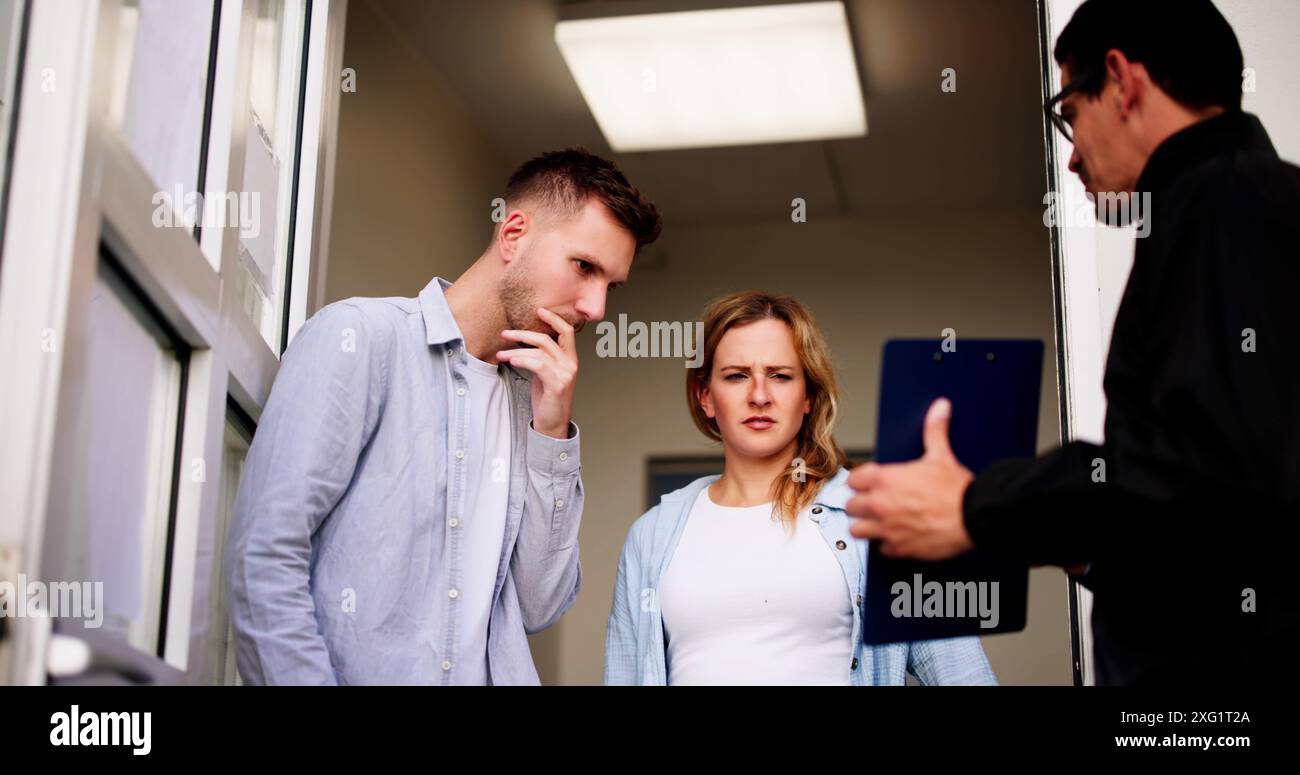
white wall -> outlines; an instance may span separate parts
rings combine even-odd
[[[513,166],[495,155],[429,66],[388,21],[379,2],[360,0],[350,3],[343,65],[356,71],[356,92],[341,95],[330,262],[326,286],[327,302],[350,296],[415,295],[435,274],[454,278],[482,252],[491,234],[490,201],[500,193]]]

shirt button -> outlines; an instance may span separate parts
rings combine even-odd
[[[448,671],[451,669],[452,665],[450,661],[443,661],[441,666],[444,671]]]
[[[459,351],[457,347],[453,347],[448,350],[450,356],[454,356],[453,357],[457,355]]]
[[[458,459],[462,459],[466,456],[463,450],[457,450],[455,453],[455,457]]]
[[[452,528],[456,528],[459,524],[459,519],[453,517],[448,520],[448,525]]]
[[[847,543],[842,540],[838,540],[836,543],[836,548],[839,550],[845,550],[847,547]]]
[[[556,508],[562,508],[565,502],[561,499],[556,499],[554,504]]]
[[[859,593],[856,597],[855,601],[855,605],[860,607],[862,604],[862,597]]]
[[[822,507],[818,506],[817,506],[812,509],[812,513],[815,514],[820,514],[822,511]]]
[[[465,388],[461,387],[462,388],[457,388],[456,392],[457,396],[464,396],[466,392]]]
[[[856,657],[852,659],[851,666],[851,670],[856,670],[858,666],[859,662],[857,658]]]
[[[455,589],[451,589],[448,593],[449,598],[453,599],[457,599],[459,595],[459,591]]]
[[[568,458],[567,452],[561,452],[558,457],[561,462],[566,461]]]

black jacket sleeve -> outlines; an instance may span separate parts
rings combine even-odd
[[[1042,564],[1073,564],[1122,555],[1175,562],[1191,553],[1229,548],[1260,558],[1294,537],[1300,481],[1300,388],[1293,342],[1300,284],[1300,240],[1297,236],[1296,177],[1275,169],[1266,175],[1225,168],[1181,191],[1158,192],[1152,236],[1138,241],[1133,269],[1116,320],[1105,382],[1108,404],[1104,445],[1073,442],[1037,459],[1001,461],[982,472],[964,494],[964,520],[976,546]]]

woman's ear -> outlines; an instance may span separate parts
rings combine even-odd
[[[707,386],[697,386],[697,400],[702,409],[704,410],[707,417],[711,418],[715,418],[715,411],[710,391]]]

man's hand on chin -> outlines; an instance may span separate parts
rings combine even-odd
[[[578,361],[574,327],[557,314],[548,309],[539,307],[537,317],[557,331],[556,339],[538,332],[523,330],[504,330],[501,338],[532,346],[498,351],[495,359],[532,372],[532,391],[533,427],[537,432],[559,439],[569,439],[574,392],[578,370]]]

